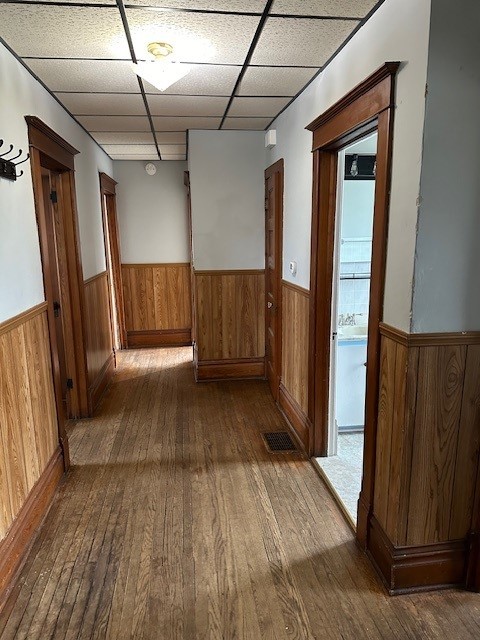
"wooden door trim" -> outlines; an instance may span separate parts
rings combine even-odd
[[[384,291],[387,227],[390,188],[395,78],[400,62],[387,62],[307,127],[313,134],[313,184],[310,307],[309,416],[313,429],[313,442],[310,453],[316,455],[325,455],[327,445],[331,323],[334,237],[336,213],[337,167],[338,150],[367,131],[377,130],[377,172],[376,177],[368,338],[364,464],[357,525],[357,538],[364,548],[367,543],[368,522],[372,515],[375,466],[378,392],[380,364],[380,338],[379,325],[382,319]]]
[[[56,349],[56,341],[53,335],[54,315],[50,284],[51,268],[48,258],[48,224],[43,198],[42,167],[58,172],[64,194],[62,210],[65,233],[64,237],[67,257],[68,300],[72,322],[72,331],[64,336],[65,347],[73,357],[75,364],[75,370],[71,372],[74,382],[74,387],[71,392],[72,417],[88,417],[88,383],[84,325],[84,301],[83,276],[79,240],[74,173],[74,155],[79,152],[35,116],[26,116],[30,150],[30,157],[36,215],[38,224],[43,276],[47,303],[47,313],[51,345],[53,370],[56,370],[55,360],[59,358]],[[68,447],[64,424],[59,416],[59,432],[68,465]],[[57,390],[62,381],[56,379],[55,384]]]
[[[116,186],[118,183],[105,173],[99,172],[101,199],[102,219],[104,238],[104,244],[107,273],[109,260],[107,245],[107,235],[110,242],[111,264],[113,276],[113,286],[115,291],[116,309],[111,309],[111,313],[116,313],[119,331],[120,345],[121,349],[125,349],[128,345],[125,314],[125,310],[121,260],[116,202]],[[109,215],[105,205],[105,195],[113,196],[115,205],[113,212]],[[112,325],[112,337],[114,335]]]
[[[279,175],[279,188],[275,190],[278,201],[275,206],[275,240],[276,266],[274,279],[275,281],[275,298],[277,303],[276,316],[276,324],[275,347],[277,356],[275,373],[276,379],[275,388],[276,392],[274,400],[279,401],[280,387],[282,376],[282,310],[282,290],[283,268],[283,208],[284,186],[284,159],[282,158],[277,161],[265,169],[265,181],[270,177],[276,173]],[[265,230],[265,285],[267,282],[267,274],[268,272],[266,244],[267,230]],[[266,308],[265,313],[265,339],[267,340],[268,313]],[[265,372],[267,376],[267,360],[265,354]],[[265,287],[265,295],[268,290]]]

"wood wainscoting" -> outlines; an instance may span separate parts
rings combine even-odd
[[[308,417],[308,352],[309,330],[309,291],[286,281],[282,281],[283,326],[282,331],[282,370],[279,399],[280,406],[307,454],[310,448],[310,431]]]
[[[11,581],[22,562],[35,534],[37,527],[45,515],[64,469],[63,453],[59,445],[59,427],[57,419],[47,320],[47,304],[43,303],[0,325],[0,608],[3,603]]]
[[[111,320],[111,310],[107,272],[104,271],[89,279],[84,282],[86,346],[89,387],[89,411],[93,412],[105,390],[113,377],[115,366]]]
[[[265,270],[245,270],[217,271],[195,271],[194,277],[196,310],[196,328],[195,365],[196,376],[198,381],[232,378],[264,378],[265,371]]]
[[[390,592],[395,593],[407,590],[452,585],[465,585],[470,546],[478,547],[480,531],[476,531],[474,508],[480,448],[480,333],[436,334],[407,334],[381,323],[381,361],[373,513],[370,519],[368,548],[382,575]]]
[[[167,264],[123,264],[122,269],[127,337],[128,347],[178,346],[191,344],[192,313],[191,306],[191,268],[189,263],[169,263]]]

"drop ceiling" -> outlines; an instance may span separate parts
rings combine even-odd
[[[186,160],[188,129],[265,130],[277,116],[329,62],[383,0],[224,0],[130,0],[124,4],[122,0],[0,0],[0,38],[90,134],[112,159],[169,160]],[[146,45],[153,41],[165,41],[173,44],[178,61],[192,65],[191,71],[163,93],[137,76],[130,67],[132,60],[147,60]]]

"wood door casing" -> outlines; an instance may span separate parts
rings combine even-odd
[[[116,181],[102,171],[99,175],[105,252],[109,294],[110,309],[109,309],[112,333],[115,348],[123,349],[127,347],[127,338],[121,262],[119,236],[116,203]]]
[[[357,541],[366,549],[369,523],[373,514],[374,479],[376,459],[377,417],[380,362],[380,341],[379,324],[382,319],[385,273],[387,226],[389,202],[393,130],[393,106],[395,102],[395,78],[400,62],[387,62],[364,81],[307,127],[313,134],[313,187],[311,265],[309,396],[309,417],[313,430],[313,446],[310,454],[325,455],[328,430],[327,411],[329,396],[329,353],[331,341],[331,302],[333,271],[333,245],[336,213],[337,159],[339,150],[376,129],[378,133],[375,193],[368,334],[364,459],[361,491],[358,509],[357,528]]]
[[[282,329],[281,325],[282,309],[281,287],[282,267],[283,204],[283,187],[284,167],[283,158],[266,169],[265,174],[265,301],[266,305],[265,314],[265,365],[266,375],[273,397],[278,401],[281,376]]]
[[[58,204],[58,197],[61,193],[61,183],[56,173],[42,167],[42,193],[48,234],[47,238],[48,262],[50,267],[46,275],[50,281],[51,302],[54,310],[53,316],[54,320],[53,324],[58,355],[58,378],[60,383],[57,390],[57,408],[62,403],[61,419],[65,421],[71,412],[71,402],[68,384],[67,384],[69,368],[65,346],[65,332],[69,330],[68,316],[68,304],[67,300],[68,290],[68,283],[65,278],[66,270],[66,250],[64,242],[64,233],[60,208]],[[57,202],[52,202],[51,193],[57,194]]]

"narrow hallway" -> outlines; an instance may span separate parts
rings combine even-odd
[[[359,550],[335,503],[307,459],[300,454],[269,454],[260,433],[285,427],[264,382],[194,383],[190,347],[119,352],[116,379],[104,398],[96,419],[78,421],[69,432],[73,466],[44,524],[7,607],[0,618],[1,639],[34,638],[140,638],[156,640],[244,639],[429,638],[478,638],[480,634],[478,595],[453,590],[412,596],[388,597],[363,554]]]

